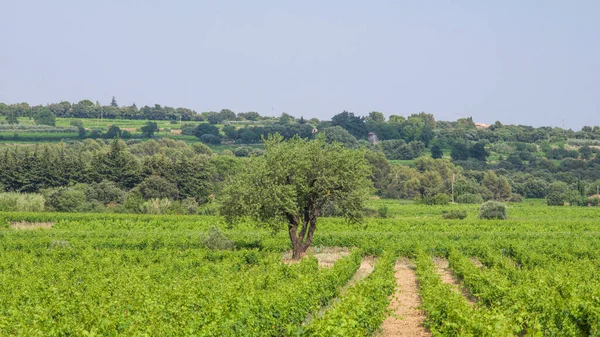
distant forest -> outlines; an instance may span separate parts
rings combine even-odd
[[[441,204],[449,202],[478,203],[484,200],[521,201],[525,198],[545,198],[549,205],[579,205],[598,204],[600,183],[600,126],[586,126],[578,131],[559,128],[505,125],[498,121],[490,125],[476,124],[471,117],[454,121],[437,121],[432,114],[422,112],[407,116],[392,115],[387,118],[380,112],[370,112],[365,117],[344,111],[327,120],[297,118],[285,113],[277,117],[265,117],[255,112],[235,113],[229,110],[199,113],[186,108],[121,106],[113,99],[112,105],[105,106],[86,100],[74,104],[64,102],[42,106],[31,106],[26,103],[8,105],[0,103],[0,132],[17,133],[17,126],[39,132],[63,131],[64,127],[54,127],[56,118],[66,118],[75,130],[75,136],[57,144],[12,145],[6,138],[0,152],[0,189],[9,192],[42,193],[48,209],[64,211],[84,210],[91,211],[151,212],[156,207],[163,208],[160,212],[180,212],[184,209],[210,213],[211,203],[218,201],[221,183],[243,166],[243,161],[262,154],[261,139],[277,132],[286,139],[323,137],[327,142],[336,142],[364,153],[372,169],[371,179],[379,196],[386,198],[409,199],[428,204]],[[154,121],[171,120],[165,124],[192,139],[177,140],[155,135],[160,129]],[[136,133],[120,130],[118,119],[150,120]],[[111,118],[115,120],[104,130],[92,130],[82,127],[89,118]],[[35,125],[17,125],[23,118],[35,120]],[[334,205],[327,211],[335,214]]]

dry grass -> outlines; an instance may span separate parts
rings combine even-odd
[[[54,224],[54,222],[29,222],[21,221],[19,222],[10,222],[11,228],[15,229],[16,230],[27,230],[40,229],[38,228],[45,229],[51,229]]]
[[[309,247],[307,251],[305,252],[304,257],[309,256],[314,256],[318,261],[319,267],[329,268],[333,266],[335,262],[345,256],[350,255],[350,250],[346,247]],[[292,252],[291,250],[284,253],[283,258],[283,262],[289,264],[294,263],[299,261],[296,260],[292,260]]]

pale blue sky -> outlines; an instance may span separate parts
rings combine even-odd
[[[36,104],[88,98],[107,104],[114,95],[120,104],[187,106],[200,112],[228,108],[237,112],[257,111],[265,115],[278,115],[283,111],[299,116],[327,119],[345,109],[363,115],[373,110],[404,115],[422,111],[434,114],[437,119],[454,120],[458,114],[474,117],[474,121],[561,126],[563,118],[571,129],[600,123],[600,0],[554,1],[466,1],[281,1],[156,1],[106,0],[100,1],[50,0],[1,0],[0,102],[12,103],[24,101]]]

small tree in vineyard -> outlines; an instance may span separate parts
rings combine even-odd
[[[321,138],[310,141],[295,137],[285,142],[280,135],[274,135],[265,140],[266,152],[262,156],[251,158],[243,170],[227,183],[223,191],[223,197],[221,205],[221,212],[230,224],[241,218],[250,218],[261,224],[277,229],[283,225],[287,228],[293,249],[293,259],[299,259],[310,245],[317,227],[317,220],[323,207],[328,203],[333,202],[339,207],[342,215],[353,221],[361,218],[364,202],[372,192],[372,184],[369,179],[370,168],[362,151],[348,149],[336,143],[328,144]]]

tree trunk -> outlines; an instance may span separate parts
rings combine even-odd
[[[298,221],[292,221],[289,225],[289,234],[292,245],[293,250],[292,259],[296,260],[301,259],[303,255],[311,244],[313,240],[314,234],[316,227],[317,212],[315,212],[312,217],[304,219],[302,227],[299,234],[298,229],[299,226]]]

